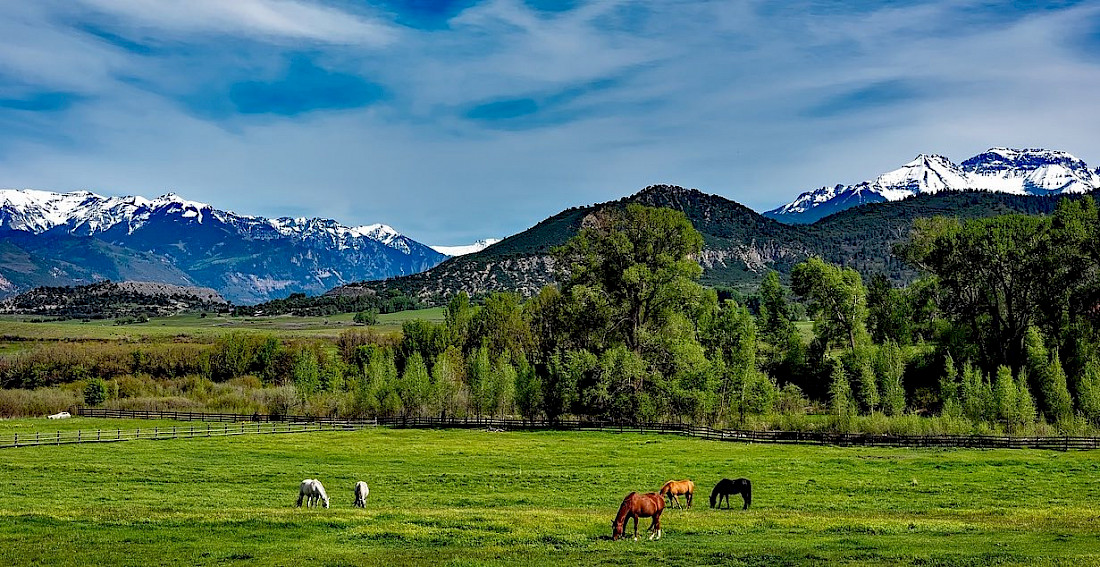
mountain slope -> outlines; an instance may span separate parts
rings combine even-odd
[[[1029,196],[979,191],[948,191],[922,194],[899,201],[886,201],[849,209],[809,225],[787,225],[765,217],[723,197],[677,187],[655,186],[618,201],[566,210],[479,253],[451,259],[423,273],[381,281],[353,283],[330,290],[331,295],[385,294],[397,291],[430,303],[440,303],[459,291],[475,296],[495,291],[515,291],[527,296],[553,281],[553,260],[549,251],[570,239],[593,213],[606,207],[619,207],[634,202],[650,206],[661,206],[683,211],[705,240],[699,260],[704,268],[702,283],[753,290],[766,272],[775,268],[785,279],[795,264],[812,255],[856,269],[866,278],[882,272],[898,283],[910,282],[917,274],[892,255],[893,245],[908,236],[915,219],[939,215],[973,218],[1011,213],[1050,214],[1060,200],[1074,195]]]
[[[933,194],[945,191],[963,191],[976,190],[1021,195],[1083,194],[1100,189],[1100,169],[1091,171],[1084,162],[1065,152],[1039,149],[1025,149],[993,148],[956,165],[943,156],[923,154],[900,168],[883,174],[873,180],[849,186],[838,185],[804,193],[790,203],[764,213],[767,217],[789,223],[809,224],[834,213],[866,203],[900,200],[917,194]]]
[[[346,282],[411,274],[434,266],[447,257],[381,224],[349,228],[329,219],[278,218],[274,219],[241,215],[169,194],[150,200],[139,196],[103,197],[87,191],[63,194],[29,190],[0,190],[0,238],[9,249],[34,247],[36,254],[25,254],[21,259],[22,272],[6,262],[0,264],[0,277],[9,282],[7,293],[36,286],[87,283],[91,275],[110,273],[108,279],[130,279],[133,274],[122,266],[134,261],[119,259],[122,265],[110,266],[100,261],[95,268],[78,273],[54,268],[65,261],[52,247],[33,244],[36,237],[46,242],[81,237],[87,246],[111,245],[120,257],[129,255],[175,268],[172,278],[144,268],[139,280],[209,286],[235,302],[258,302],[298,292],[317,294]],[[9,241],[9,235],[18,235],[19,245]]]
[[[660,185],[649,187],[632,196],[611,202],[565,210],[520,233],[504,239],[480,252],[451,259],[423,273],[376,282],[360,282],[335,288],[328,294],[339,295],[373,294],[393,290],[431,302],[438,302],[460,291],[476,296],[495,291],[515,291],[528,296],[553,280],[553,259],[550,252],[576,234],[589,216],[603,208],[622,207],[630,203],[668,207],[683,211],[703,235],[705,244],[700,260],[704,268],[703,282],[716,285],[747,285],[769,267],[787,269],[811,251],[801,230],[764,217],[739,204],[719,196],[673,186]]]

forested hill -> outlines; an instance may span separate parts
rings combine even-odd
[[[118,282],[104,281],[93,284],[81,286],[40,287],[6,299],[0,302],[0,313],[33,314],[65,319],[78,318],[114,318],[170,315],[183,311],[223,311],[229,308],[228,302],[212,288],[185,286],[148,282]]]
[[[565,210],[478,253],[454,258],[424,273],[386,280],[354,283],[330,290],[331,295],[356,295],[397,291],[432,303],[464,290],[472,297],[494,291],[515,291],[528,296],[552,281],[553,261],[549,252],[572,237],[596,211],[606,207],[622,207],[629,203],[673,208],[684,212],[706,242],[699,262],[704,266],[703,283],[752,290],[768,270],[775,269],[785,278],[796,263],[809,256],[819,256],[828,261],[855,268],[867,278],[876,273],[885,273],[898,283],[910,281],[916,274],[892,254],[893,245],[907,235],[915,218],[944,215],[970,219],[1009,213],[1045,214],[1053,211],[1058,199],[1074,197],[1034,197],[985,192],[949,192],[921,195],[900,201],[870,204],[842,211],[809,225],[785,225],[723,197],[674,186],[650,186],[634,195],[616,201]]]

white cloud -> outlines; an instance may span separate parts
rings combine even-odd
[[[46,3],[1,8],[0,74],[93,95],[52,123],[66,144],[0,136],[1,186],[153,195],[170,189],[194,199],[252,214],[325,215],[351,225],[383,222],[426,242],[461,242],[517,232],[566,207],[617,198],[655,182],[676,183],[718,193],[760,210],[771,208],[810,188],[869,179],[926,151],[962,160],[991,146],[1046,146],[1071,152],[1095,166],[1100,164],[1100,113],[1093,99],[1100,88],[1097,60],[1084,57],[1066,39],[1084,21],[1097,19],[1096,6],[1042,12],[992,24],[960,20],[960,0],[850,13],[768,12],[776,3],[722,2],[590,2],[571,12],[539,13],[514,0],[493,0],[468,8],[445,25],[418,31],[313,3],[267,0],[160,2],[149,0],[83,0],[129,34],[155,42],[168,55],[128,53],[77,30]],[[386,89],[386,99],[367,108],[279,117],[196,118],[176,96],[190,91],[214,92],[222,83],[267,73],[260,81],[276,80],[287,53],[315,51],[318,65],[335,72],[359,74]],[[545,120],[516,125],[467,120],[462,113],[480,102],[524,97],[543,98],[570,91]],[[869,85],[892,81],[912,88],[912,97],[812,116],[806,110]],[[247,51],[218,50],[224,36],[251,38]]]
[[[304,40],[326,43],[375,45],[384,45],[396,40],[396,30],[390,25],[325,6],[290,0],[79,0],[94,9],[124,18],[137,26],[148,27],[151,34],[166,30],[179,33],[194,33],[243,34],[273,39]]]

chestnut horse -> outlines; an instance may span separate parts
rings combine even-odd
[[[638,521],[640,517],[653,517],[652,523],[648,531],[652,532],[649,539],[660,539],[661,535],[660,516],[665,507],[664,497],[656,493],[650,493],[640,494],[636,492],[632,492],[625,497],[615,519],[612,523],[613,531],[612,539],[617,540],[623,536],[627,519],[633,517],[634,525],[634,541],[638,540]]]
[[[748,479],[742,478],[731,480],[724,477],[715,487],[712,492],[710,499],[710,505],[712,509],[717,505],[720,509],[722,498],[726,500],[727,510],[730,506],[729,499],[729,495],[734,494],[740,494],[743,498],[744,503],[743,510],[747,510],[751,504],[752,496],[751,483]]]
[[[684,480],[678,481],[670,480],[662,486],[659,493],[663,496],[668,496],[670,505],[674,503],[683,510],[683,507],[676,496],[680,495],[685,495],[685,499],[689,508],[693,503],[694,483],[690,480]]]

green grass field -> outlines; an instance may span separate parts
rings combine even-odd
[[[352,320],[355,314],[343,314],[320,317],[301,317],[288,315],[252,317],[232,317],[225,315],[214,315],[202,317],[193,313],[173,316],[152,318],[146,323],[115,325],[113,320],[93,320],[85,322],[80,320],[29,322],[34,317],[12,316],[0,316],[0,342],[17,340],[113,340],[142,341],[171,339],[182,336],[198,340],[210,340],[231,332],[273,334],[286,338],[322,338],[335,339],[345,329],[356,326]],[[444,319],[444,308],[426,309],[379,315],[379,324],[371,327],[383,333],[397,333],[405,321],[416,319],[440,322]],[[9,349],[20,345],[9,343]]]
[[[1073,452],[876,449],[730,444],[667,436],[594,433],[376,430],[8,449],[0,453],[0,565],[216,565],[622,565],[932,564],[939,565],[1034,564],[1100,564],[1100,453]],[[656,490],[665,480],[688,477],[700,486],[693,509],[665,511],[661,541],[610,541],[610,522],[622,498],[631,490]],[[708,509],[709,488],[722,477],[746,476],[754,482],[754,503],[750,511]],[[331,509],[294,509],[298,482],[307,476],[321,479],[333,500]],[[372,490],[366,511],[351,507],[351,486],[357,480],[367,480]],[[34,427],[34,420],[12,420],[11,427]]]

